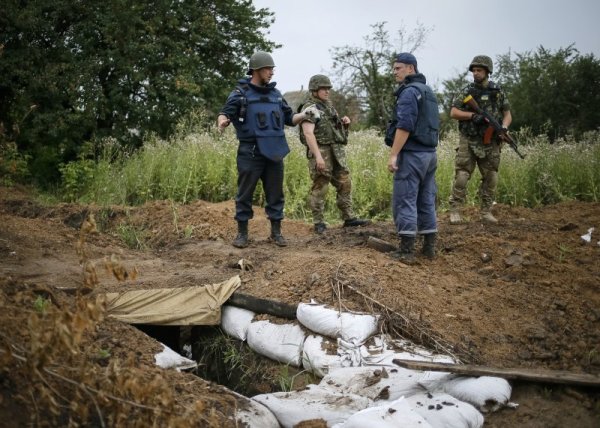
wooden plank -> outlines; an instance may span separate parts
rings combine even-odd
[[[379,239],[372,236],[369,236],[369,237],[367,241],[367,246],[381,252],[389,252],[394,251],[398,249],[398,246],[392,244],[384,240]]]
[[[297,305],[290,305],[282,302],[266,299],[258,298],[250,295],[234,292],[230,298],[225,302],[228,304],[252,311],[257,313],[268,314],[287,319],[296,319],[296,315]]]
[[[427,362],[394,359],[393,363],[401,367],[415,370],[438,371],[449,372],[457,374],[472,376],[492,376],[510,379],[543,383],[565,384],[592,387],[600,387],[600,376],[591,374],[551,370],[508,368],[494,368],[482,366]]]

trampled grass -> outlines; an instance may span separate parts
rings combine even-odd
[[[84,175],[77,184],[79,201],[102,204],[139,204],[156,199],[167,199],[184,204],[197,199],[217,202],[235,198],[237,184],[236,153],[238,145],[233,129],[228,128],[222,135],[209,131],[192,131],[166,141],[155,138],[148,140],[142,148],[130,154],[115,149],[114,143],[108,142],[92,172]],[[588,201],[600,201],[600,133],[587,133],[581,141],[560,140],[551,145],[544,137],[522,136],[520,149],[527,157],[522,161],[507,145],[503,148],[496,202],[530,207],[573,199]],[[389,149],[382,143],[382,137],[372,129],[351,133],[347,148],[348,160],[352,175],[354,208],[358,216],[375,219],[386,219],[390,217],[392,178],[386,167]],[[288,140],[291,150],[285,161],[285,174],[286,216],[311,222],[311,215],[306,201],[311,184],[308,172],[305,147],[300,143],[296,129],[288,129]],[[451,134],[441,142],[438,151],[438,206],[441,211],[447,209],[454,173],[454,157],[459,135]],[[331,186],[326,205],[326,220],[331,223],[340,222],[340,216],[335,204],[335,191]],[[479,173],[476,169],[468,185],[468,204],[478,204]],[[264,205],[264,194],[259,183],[254,202],[258,205]]]

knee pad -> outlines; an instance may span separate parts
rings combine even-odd
[[[469,172],[462,170],[460,170],[456,172],[455,183],[458,187],[466,187],[467,184],[471,174]]]

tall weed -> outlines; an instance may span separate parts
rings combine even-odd
[[[131,154],[115,149],[114,142],[105,142],[92,173],[86,170],[85,176],[94,178],[84,186],[78,186],[77,191],[85,190],[78,199],[83,202],[95,202],[102,205],[113,204],[141,204],[149,200],[164,199],[185,203],[198,199],[214,202],[234,199],[237,188],[236,154],[238,145],[233,128],[227,128],[223,134],[187,124],[178,129],[176,136],[167,141],[155,137],[147,139],[143,147]],[[587,133],[579,142],[567,139],[550,144],[545,137],[533,136],[525,130],[516,136],[526,157],[523,161],[507,145],[503,148],[496,202],[531,207],[573,199],[588,201],[600,201],[600,132]],[[355,215],[376,219],[389,219],[391,211],[392,178],[386,167],[389,150],[382,142],[382,138],[375,130],[364,130],[350,133],[347,151],[352,180]],[[285,209],[287,217],[312,221],[307,200],[311,185],[306,158],[306,147],[300,143],[296,129],[288,129],[287,134],[291,152],[286,158],[284,188],[286,199]],[[438,147],[438,208],[443,210],[447,209],[454,175],[454,158],[458,140],[457,132],[449,132]],[[331,223],[342,221],[335,202],[335,192],[332,186],[326,201],[326,220]],[[468,185],[468,204],[478,204],[478,189],[481,177],[476,169]],[[264,204],[264,193],[259,183],[253,202],[259,206]],[[65,197],[71,199],[74,193],[66,191]]]

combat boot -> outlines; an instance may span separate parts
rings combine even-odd
[[[364,219],[355,218],[351,218],[344,221],[343,227],[355,227],[362,226],[370,224],[370,220]]]
[[[450,211],[450,224],[454,225],[463,223],[462,222],[462,219],[460,214],[458,208],[451,208]]]
[[[425,237],[424,238],[422,250],[422,254],[426,257],[430,259],[434,259],[436,254],[435,251],[435,247],[437,234],[435,233],[432,233],[423,235]]]
[[[248,246],[248,221],[238,221],[238,234],[234,241],[233,241],[232,245],[237,248],[244,248]]]
[[[499,222],[498,221],[493,215],[491,212],[492,211],[482,211],[481,216],[482,223],[483,222],[489,224],[496,224]]]
[[[395,251],[391,254],[392,257],[402,262],[402,263],[411,265],[415,263],[416,261],[414,249],[415,245],[415,236],[401,236],[399,250]]]
[[[271,220],[271,232],[270,239],[278,246],[282,247],[287,246],[287,242],[281,233],[281,220]]]
[[[317,223],[315,223],[314,228],[315,233],[321,235],[319,234],[323,234],[326,231],[327,227],[325,223],[321,222]]]

